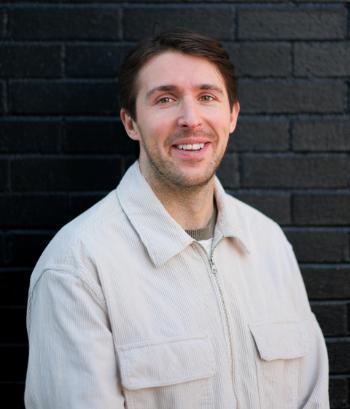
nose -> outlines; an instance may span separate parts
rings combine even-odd
[[[195,129],[201,126],[201,119],[200,115],[199,108],[196,104],[196,102],[191,99],[184,98],[181,104],[180,112],[178,120],[178,125],[183,128]]]

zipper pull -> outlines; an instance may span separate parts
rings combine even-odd
[[[213,274],[216,274],[217,272],[217,268],[214,262],[213,257],[211,257],[210,262],[211,266],[211,270]]]

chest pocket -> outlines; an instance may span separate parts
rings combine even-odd
[[[259,390],[263,409],[297,409],[298,405],[297,399],[298,395],[298,380],[301,361],[307,352],[308,347],[307,328],[308,321],[296,322],[259,323],[250,325],[250,329],[253,336],[258,353],[257,364],[259,383]]]
[[[186,408],[197,409],[214,409],[212,386],[212,378],[215,372],[215,364],[213,351],[209,338],[205,337],[181,338],[173,338],[158,342],[149,342],[125,345],[117,347],[117,351],[120,365],[122,385],[126,402],[126,409],[158,409]]]

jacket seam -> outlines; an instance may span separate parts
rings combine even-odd
[[[30,290],[28,300],[28,304],[29,308],[30,308],[32,297],[33,292],[34,292],[36,287],[46,272],[49,271],[61,272],[65,274],[70,273],[76,278],[80,281],[83,286],[90,294],[103,310],[106,310],[106,303],[104,298],[101,298],[88,282],[86,279],[82,278],[80,274],[79,275],[79,271],[66,269],[54,267],[46,267],[41,273],[40,275],[33,286]]]

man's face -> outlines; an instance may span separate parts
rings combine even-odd
[[[231,112],[224,80],[216,66],[203,58],[184,54],[178,52],[168,51],[153,58],[140,70],[137,80],[138,91],[136,101],[136,121],[133,121],[122,109],[121,117],[128,133],[131,138],[140,142],[140,169],[150,183],[160,186],[165,184],[174,188],[188,188],[206,185],[212,178],[224,155],[230,133],[235,129],[240,106],[236,102]]]

